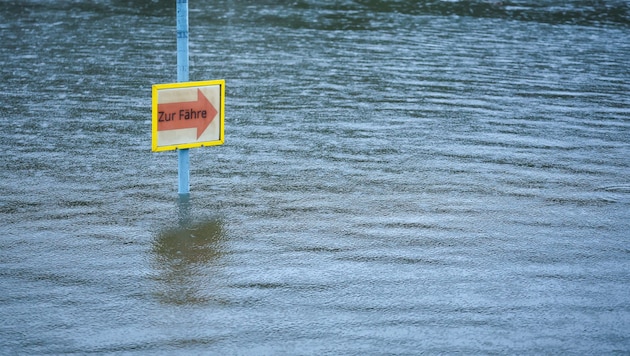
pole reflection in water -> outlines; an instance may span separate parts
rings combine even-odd
[[[217,272],[222,255],[222,244],[225,239],[222,221],[216,218],[208,220],[195,222],[191,215],[192,205],[187,195],[180,197],[178,202],[179,212],[179,223],[177,227],[164,229],[155,239],[152,250],[157,276],[158,286],[155,293],[158,299],[162,302],[172,304],[186,304],[190,305],[207,303],[215,301],[221,302],[216,296],[212,296],[212,278]]]

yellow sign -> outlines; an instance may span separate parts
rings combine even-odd
[[[212,81],[188,82],[152,85],[152,151],[161,151],[219,145],[224,144],[224,114],[225,80],[214,80]]]

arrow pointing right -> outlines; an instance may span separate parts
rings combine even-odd
[[[158,104],[158,121],[157,130],[162,131],[193,128],[197,128],[197,140],[199,138],[215,118],[218,112],[202,92],[200,89],[197,89],[197,100],[193,101]]]

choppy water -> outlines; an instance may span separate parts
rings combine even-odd
[[[190,80],[226,79],[226,145],[191,151],[191,199],[177,197],[177,160],[175,152],[150,152],[150,85],[176,81],[175,1],[0,1],[0,193],[0,354],[133,353],[145,354],[359,354],[478,353],[627,354],[630,350],[630,8],[626,1],[333,1],[191,1],[190,6]]]

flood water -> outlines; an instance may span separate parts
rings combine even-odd
[[[175,1],[73,0],[0,0],[0,354],[260,354],[401,355],[447,353],[478,354],[628,354],[630,343],[630,4],[622,0],[400,1],[370,0],[324,1],[190,0],[190,80],[226,79],[225,145],[191,150],[191,193],[188,198],[177,195],[177,152],[151,152],[151,85],[176,81]]]

